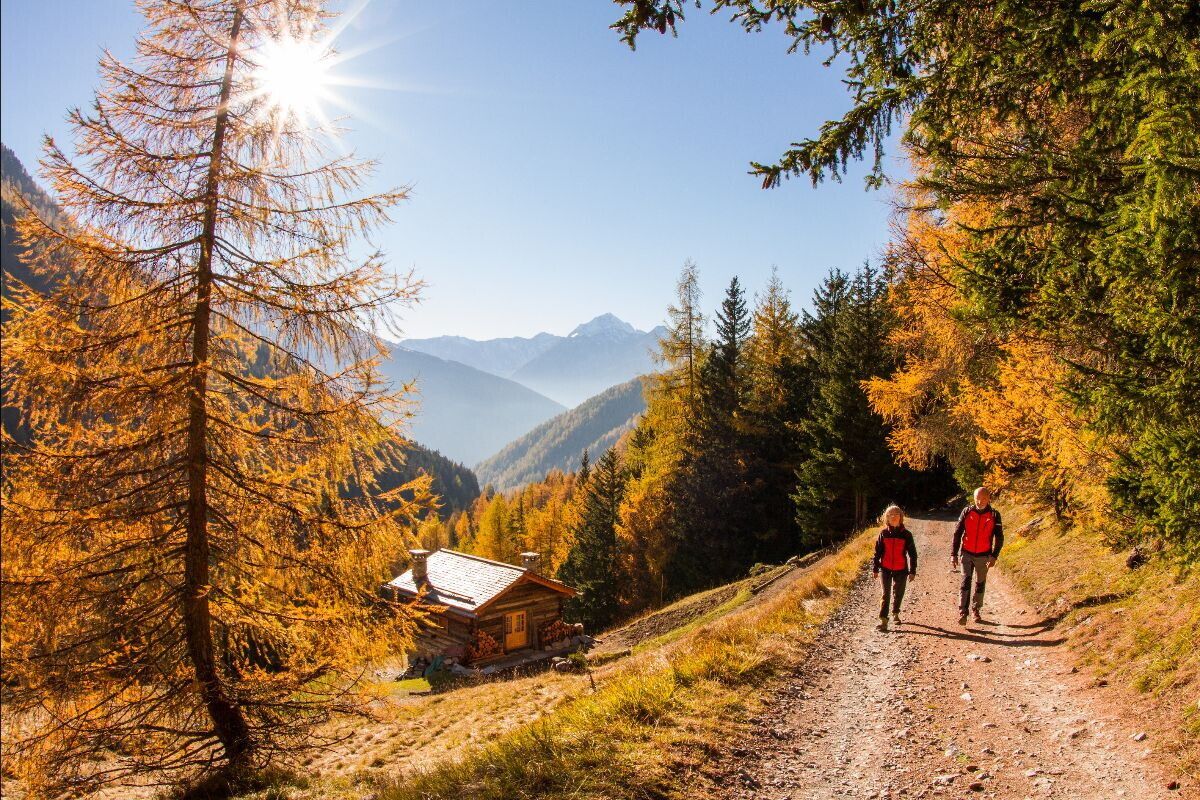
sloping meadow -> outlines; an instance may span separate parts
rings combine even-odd
[[[572,796],[576,798],[662,798],[695,796],[698,768],[742,727],[759,702],[763,686],[803,661],[821,626],[843,600],[870,553],[872,534],[859,535],[774,599],[735,612],[697,628],[678,646],[632,660],[591,693],[571,700],[543,719],[515,730],[463,758],[426,771],[397,774],[379,787],[378,800],[427,800],[469,797],[478,800]]]
[[[1150,557],[1143,565],[1131,569],[1127,562],[1129,552],[1113,552],[1095,531],[1077,529],[1064,531],[1051,524],[1032,524],[1006,544],[1002,558],[1004,568],[1030,600],[1058,623],[1083,668],[1092,671],[1095,681],[1110,684],[1126,694],[1160,747],[1174,757],[1185,772],[1200,778],[1200,571],[1161,557]],[[1015,508],[1013,530],[1030,515]]]

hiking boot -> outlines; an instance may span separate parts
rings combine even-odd
[[[882,632],[888,632],[888,619],[885,617],[881,617],[877,629]]]
[[[901,624],[901,619],[899,613],[893,613],[891,619],[894,624],[898,626]]]
[[[966,613],[962,613],[958,621],[959,625],[965,626],[968,621],[968,616]]]
[[[978,623],[984,622],[983,621],[980,610],[975,610],[973,613],[973,620]]]

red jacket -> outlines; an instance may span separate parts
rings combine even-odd
[[[878,572],[881,568],[891,572],[905,572],[915,576],[917,567],[917,554],[912,534],[902,525],[898,528],[886,527],[882,529],[876,543],[873,565],[873,571]]]
[[[1003,526],[999,512],[989,505],[986,509],[979,509],[972,505],[962,511],[954,535],[952,554],[956,556],[961,552],[973,555],[989,555],[994,558],[999,556],[1003,543]]]

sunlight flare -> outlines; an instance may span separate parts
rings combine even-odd
[[[284,121],[292,119],[304,123],[322,119],[321,102],[328,99],[333,81],[330,70],[334,62],[333,54],[328,42],[312,39],[288,37],[266,41],[260,47],[252,77],[255,93],[264,98],[270,113]]]

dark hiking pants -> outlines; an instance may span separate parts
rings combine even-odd
[[[988,563],[991,558],[990,554],[976,555],[964,551],[961,556],[962,578],[960,589],[960,613],[966,615],[970,609],[978,613],[982,607],[988,570]],[[972,599],[971,586],[974,576],[974,595]]]
[[[889,601],[891,600],[892,613],[898,615],[905,592],[908,574],[902,571],[891,571],[884,568],[881,572],[883,594],[880,614],[880,618],[886,618],[889,614]]]

